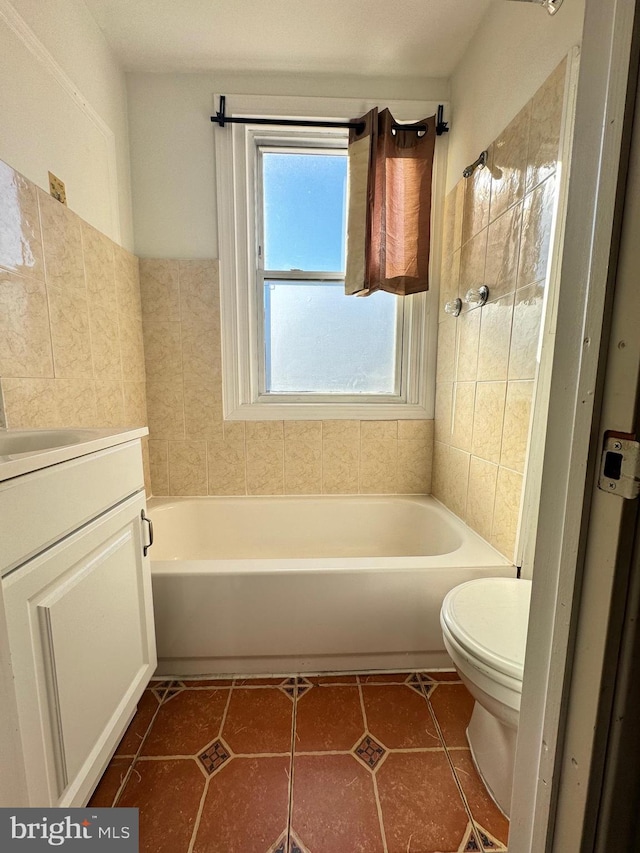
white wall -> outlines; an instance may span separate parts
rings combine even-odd
[[[215,190],[214,129],[209,117],[214,113],[213,94],[220,93],[228,95],[228,111],[232,112],[233,94],[299,95],[311,98],[320,96],[388,100],[448,101],[448,82],[443,79],[425,79],[346,77],[300,75],[216,74],[168,74],[134,73],[127,75],[131,145],[131,164],[134,210],[135,252],[142,257],[185,258],[209,258],[218,256]]]
[[[125,78],[103,35],[82,0],[0,0],[0,113],[2,120],[0,139],[0,158],[48,191],[48,170],[65,181],[69,207],[108,236],[129,248],[133,247],[127,112]]]
[[[555,16],[550,16],[537,4],[502,0],[494,0],[451,79],[452,129],[450,134],[447,182],[447,192],[457,183],[465,166],[493,141],[532,96],[573,45],[581,43],[585,0],[566,0]]]

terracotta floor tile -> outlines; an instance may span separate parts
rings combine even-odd
[[[132,757],[114,757],[107,767],[88,803],[89,807],[104,808],[112,807],[116,796],[125,777],[133,761]]]
[[[91,800],[93,807],[111,806],[132,759],[143,737],[142,754],[165,758],[136,761],[117,806],[135,806],[141,809],[141,853],[187,853],[206,779],[196,761],[169,756],[199,755],[208,747],[209,784],[194,853],[262,853],[286,848],[291,739],[294,708],[296,716],[291,853],[382,853],[383,844],[375,798],[373,768],[380,793],[388,853],[449,853],[458,849],[471,825],[444,751],[399,753],[392,750],[439,747],[437,730],[425,699],[404,683],[409,673],[311,676],[293,684],[292,695],[299,693],[296,705],[279,687],[287,678],[238,679],[229,691],[230,679],[196,679],[183,682],[154,682],[154,689],[145,691],[137,712]],[[456,672],[433,672],[430,702],[448,745],[460,748],[450,753],[477,826],[505,845],[509,824],[490,799],[472,764],[465,733],[474,702],[464,686],[453,682]],[[361,744],[362,761],[349,754],[320,754],[324,751],[348,751]],[[362,691],[371,743],[363,745],[365,726],[360,699]],[[167,690],[166,698],[160,706],[156,693]],[[223,733],[219,732],[229,699]],[[264,753],[288,753],[276,757]],[[388,755],[379,744],[393,751]]]
[[[463,684],[441,684],[430,693],[429,700],[441,728],[446,745],[453,747],[468,747],[468,742],[466,736],[466,729],[470,720],[474,704],[474,699]]]
[[[293,704],[292,700],[279,689],[269,689],[255,690],[234,688],[232,694],[222,734],[223,739],[235,753],[251,754],[264,753],[282,753],[291,751]]]
[[[375,800],[372,774],[350,755],[318,755],[314,756],[295,756],[294,765],[292,829],[306,848],[313,853],[382,853],[383,848]]]
[[[142,754],[150,756],[181,755],[195,755],[218,736],[223,714],[229,693],[229,689],[215,690],[184,690],[162,704],[143,746]]]
[[[425,673],[427,676],[435,681],[461,681],[459,674],[455,671],[430,671]]]
[[[463,790],[473,817],[478,824],[505,845],[507,844],[509,831],[509,821],[501,812],[488,793],[473,763],[470,751],[457,750],[450,753],[456,774]]]
[[[334,687],[314,687],[298,700],[296,714],[295,750],[299,752],[314,751],[349,750],[363,737],[365,729],[358,687],[336,686]]]
[[[311,676],[306,676],[307,680],[314,685],[331,685],[340,684],[357,685],[357,676],[355,675],[333,675]]]
[[[140,853],[187,853],[205,783],[204,776],[193,760],[183,760],[149,761],[139,760],[135,764],[126,786],[118,803],[118,807],[135,807],[140,809]]]
[[[369,733],[390,749],[425,748],[438,748],[442,746],[430,713],[426,699],[407,686],[401,685],[387,685],[385,686],[363,686],[362,691]]]
[[[371,674],[363,674],[359,675],[360,684],[381,684],[404,683],[411,673],[406,672],[404,673],[393,673]]]
[[[382,810],[388,853],[405,853],[412,850],[427,853],[458,851],[468,825],[468,816],[444,752],[426,753],[391,753],[381,766],[376,777]]]
[[[159,699],[153,691],[149,690],[145,690],[138,704],[137,710],[134,717],[131,722],[117,748],[115,754],[119,756],[128,755],[136,755],[143,739],[146,734],[160,703]]]
[[[290,757],[260,757],[256,758],[235,758],[211,779],[204,806],[194,848],[195,853],[267,853],[286,830],[288,816]]]

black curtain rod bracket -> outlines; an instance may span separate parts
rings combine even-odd
[[[285,126],[354,129],[361,133],[365,126],[363,122],[345,121],[327,121],[288,119],[276,119],[227,116],[225,111],[226,107],[226,96],[222,95],[220,99],[220,106],[215,115],[211,117],[211,121],[223,129],[229,123]],[[436,132],[438,136],[449,131],[448,123],[443,120],[444,109],[442,104],[438,106],[436,125]],[[423,124],[403,124],[395,123],[393,127],[400,130],[409,130],[417,132],[425,132],[428,127]]]
[[[437,108],[436,127],[436,134],[439,136],[445,133],[449,133],[449,127],[448,122],[444,121],[444,107],[441,103]]]

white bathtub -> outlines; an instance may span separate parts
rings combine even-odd
[[[320,497],[154,498],[148,503],[155,530],[155,542],[151,551],[159,674],[170,675],[313,672],[341,670],[431,668],[451,666],[443,646],[439,622],[440,607],[445,594],[456,585],[476,577],[515,575],[515,567],[433,498],[401,496],[324,496]]]

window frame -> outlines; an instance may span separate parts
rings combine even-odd
[[[345,392],[320,393],[316,392],[282,393],[268,392],[266,388],[266,335],[264,303],[264,285],[266,281],[340,282],[344,285],[345,271],[289,270],[265,269],[266,252],[265,241],[263,163],[264,153],[316,153],[347,157],[347,132],[333,134],[329,144],[318,145],[317,140],[311,139],[308,131],[296,134],[285,143],[272,141],[273,134],[267,135],[267,140],[258,138],[254,139],[256,158],[256,222],[254,260],[256,268],[255,274],[257,331],[256,351],[255,358],[258,364],[257,388],[253,388],[256,402],[272,404],[281,403],[351,403],[404,402],[406,395],[405,389],[407,368],[403,350],[403,342],[408,331],[405,327],[406,319],[405,300],[398,299],[395,322],[396,335],[394,391],[390,393],[360,394],[349,394]]]
[[[260,347],[264,347],[264,327],[261,304],[262,288],[257,249],[262,224],[255,187],[260,175],[258,167],[259,145],[294,147],[344,147],[345,130],[297,128],[244,124],[234,124],[215,130],[221,311],[223,409],[226,420],[319,419],[427,419],[433,417],[435,390],[435,348],[437,324],[439,253],[444,172],[438,152],[434,163],[432,218],[431,286],[428,293],[403,298],[402,377],[399,395],[291,394],[261,394],[261,370]],[[376,104],[352,99],[301,98],[233,95],[234,116],[325,118],[340,120],[364,113]],[[388,103],[398,120],[413,121],[436,111],[436,103],[403,101]]]

